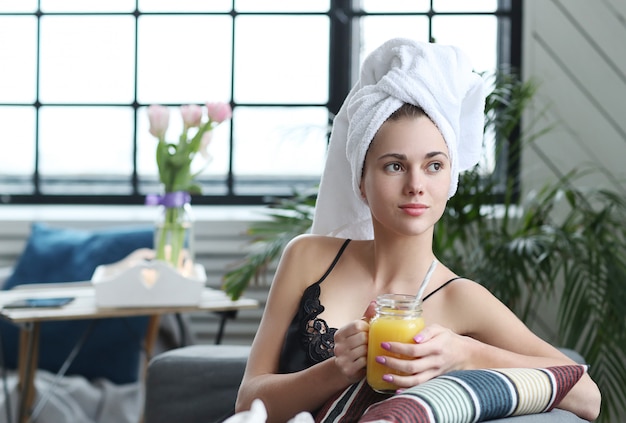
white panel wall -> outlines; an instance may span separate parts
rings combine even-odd
[[[525,147],[522,157],[522,191],[527,192],[537,189],[574,169],[595,169],[593,173],[577,181],[579,187],[602,187],[626,194],[626,167],[623,162],[626,155],[626,0],[524,0],[523,77],[539,82],[539,90],[531,108],[524,118],[524,126],[530,134],[546,127],[550,130],[538,138],[532,148]],[[548,340],[553,339],[556,309],[548,305],[540,309],[537,331]]]
[[[540,186],[547,180],[576,168],[600,167],[607,170],[606,174],[597,173],[581,181],[581,185],[598,186],[626,192],[626,167],[623,162],[626,155],[626,0],[526,0],[524,4],[523,73],[525,78],[534,78],[541,85],[531,112],[527,114],[525,124],[552,128],[549,133],[541,137],[534,149],[526,149],[523,156],[523,189],[527,190]]]
[[[553,126],[551,131],[539,139],[535,148],[524,150],[522,165],[522,184],[524,192],[539,187],[546,182],[573,169],[603,168],[606,173],[596,173],[578,181],[580,187],[596,187],[609,189],[626,194],[626,0],[524,0],[523,73],[525,78],[533,78],[541,84],[533,109],[525,117],[525,125]],[[546,303],[540,311],[540,321],[535,330],[549,340],[554,331],[555,307]]]

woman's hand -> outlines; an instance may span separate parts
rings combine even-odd
[[[335,364],[343,375],[347,378],[350,383],[356,383],[365,377],[366,371],[368,342],[369,324],[369,319],[375,315],[374,306],[375,302],[371,302],[361,319],[352,322],[342,327],[335,333],[334,337],[335,347],[334,345]]]
[[[435,377],[453,370],[463,369],[468,358],[467,354],[469,338],[455,333],[448,329],[438,325],[430,325],[414,337],[415,344],[393,342],[383,343],[382,347],[394,355],[399,355],[404,358],[398,358],[391,355],[376,358],[378,362],[390,368],[390,374],[385,375],[385,380],[394,384],[401,388],[406,388],[423,383]],[[394,373],[403,373],[407,376],[399,376]]]

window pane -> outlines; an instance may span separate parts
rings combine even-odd
[[[135,8],[135,0],[91,0],[87,1],[83,0],[41,0],[41,9],[44,13],[47,12],[132,12]]]
[[[428,41],[428,18],[424,16],[372,16],[361,18],[361,42],[360,59],[359,64],[375,49],[391,38],[399,37],[403,37],[426,42]]]
[[[41,20],[41,56],[40,99],[43,103],[49,102],[62,103],[129,103],[133,101],[134,87],[133,75],[134,65],[134,21],[132,16],[44,16]]]
[[[471,59],[475,69],[478,72],[495,70],[497,66],[497,38],[493,35],[497,33],[497,18],[494,16],[435,16],[433,19],[433,36],[438,43],[456,45],[465,51]]]
[[[208,1],[190,0],[178,0],[174,1],[170,0],[139,0],[139,10],[143,12],[221,12],[230,11],[232,2],[231,0],[212,0]]]
[[[266,108],[240,107],[235,110],[234,123],[234,173],[241,176],[265,176],[269,175],[320,176],[323,168],[327,143],[327,130],[328,112],[322,107],[290,108]]]
[[[34,103],[36,95],[35,90],[36,73],[37,23],[35,17],[23,16],[13,16],[9,17],[0,17],[0,64],[0,102],[9,103]]]
[[[156,140],[149,133],[145,104],[172,104],[169,139],[175,141],[183,127],[177,105],[236,100],[234,119],[215,129],[208,166],[199,156],[193,165],[205,195],[291,195],[293,189],[317,185],[322,171],[328,139],[328,111],[326,107],[331,76],[343,80],[342,70],[329,74],[330,0],[89,0],[0,0],[0,148],[8,154],[0,155],[0,193],[34,194],[33,178],[38,176],[43,194],[78,194],[97,202],[100,194],[132,194],[134,187],[144,194],[159,190],[155,156]],[[378,15],[353,18],[360,37],[339,42],[352,43],[361,60],[375,48],[394,36],[427,41],[431,30],[436,42],[459,45],[471,56],[477,71],[496,69],[498,31],[508,32],[497,19],[508,20],[505,9],[498,19],[492,13],[501,2],[497,0],[355,0],[361,11]],[[493,169],[495,161],[492,153],[482,165],[488,170]],[[35,149],[39,147],[39,168],[35,170]],[[234,191],[229,191],[229,172],[233,173]],[[133,165],[138,176],[138,186],[133,187]],[[138,103],[142,106],[136,112],[132,106]],[[44,15],[37,17],[38,4]],[[429,15],[431,2],[436,13]],[[38,113],[35,102],[43,104]],[[465,11],[476,15],[461,16]]]
[[[116,107],[41,107],[40,112],[40,171],[45,176],[71,174],[75,180],[86,176],[120,174],[130,175],[132,169],[133,137],[134,129],[132,108]]]
[[[427,12],[430,7],[430,0],[388,0],[384,1],[378,0],[361,0],[362,9],[367,12],[372,13],[397,12],[401,13],[408,12]]]
[[[34,107],[0,107],[0,149],[3,153],[0,156],[0,176],[11,175],[30,175],[34,172],[35,152],[35,111]],[[6,190],[0,190],[1,193]]]
[[[328,98],[328,65],[329,27],[328,16],[240,16],[237,21],[237,29],[235,49],[235,98],[237,102],[280,103],[325,103]]]
[[[25,13],[31,13],[37,11],[37,0],[2,0],[0,3],[0,13],[4,12]]]
[[[160,103],[203,103],[207,101],[226,101],[230,99],[231,75],[231,43],[232,19],[228,16],[143,16],[139,17],[138,101],[145,104]]]
[[[497,10],[497,6],[498,0],[474,0],[470,1],[466,0],[433,0],[433,9],[437,12],[493,12]]]
[[[329,0],[300,0],[296,1],[290,0],[264,0],[261,2],[258,0],[235,0],[235,10],[242,12],[324,12],[329,10]]]
[[[224,176],[228,173],[230,156],[230,144],[229,140],[231,131],[230,127],[232,122],[228,121],[221,124],[213,131],[212,139],[209,145],[208,150],[209,157],[207,162],[199,158],[197,163],[195,163],[196,169],[203,166],[207,166],[202,173],[202,175],[217,176]],[[199,163],[201,166],[197,166]]]

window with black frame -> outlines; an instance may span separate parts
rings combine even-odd
[[[209,150],[211,162],[195,161],[204,195],[194,197],[193,204],[263,204],[275,196],[290,196],[294,191],[316,186],[321,175],[331,120],[357,76],[360,61],[384,40],[399,36],[461,46],[473,59],[478,72],[491,72],[503,63],[519,66],[520,0],[360,0],[205,0],[2,0],[0,8],[0,203],[29,204],[142,204],[146,195],[159,190],[155,153],[156,141],[148,132],[147,107],[152,104],[168,105],[172,112],[168,137],[175,140],[183,127],[177,106],[227,100],[233,107],[232,119],[216,128]],[[491,152],[483,163],[486,173],[496,168],[495,155]]]

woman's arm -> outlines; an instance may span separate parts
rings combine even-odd
[[[300,372],[285,374],[268,373],[256,375],[249,375],[245,377],[239,391],[236,407],[237,412],[249,409],[252,401],[257,398],[262,400],[266,407],[268,415],[267,422],[285,422],[302,411],[312,412],[322,406],[329,397],[346,386],[345,380],[337,370],[333,358],[331,358]]]
[[[473,321],[474,328],[468,328],[467,334],[474,347],[469,350],[471,359],[469,366],[473,368],[486,367],[543,367],[557,365],[575,364],[572,360],[557,349],[537,336],[507,307],[482,286],[469,281],[467,289],[462,289],[470,294],[470,298],[457,292],[453,294],[455,302],[467,305],[461,313],[466,316],[465,321]],[[595,420],[600,413],[601,395],[598,387],[588,374],[584,374],[557,407],[570,411],[587,420]],[[471,320],[468,316],[474,316]]]
[[[539,367],[574,364],[569,358],[530,331],[510,310],[483,287],[471,281],[460,281],[443,290],[441,298],[433,297],[431,304],[425,303],[425,312],[428,305],[429,317],[443,325],[430,325],[415,337],[415,344],[391,344],[391,351],[420,359],[406,360],[387,359],[389,367],[404,371],[412,376],[394,378],[394,383],[404,387],[412,386],[452,370],[484,368]],[[599,414],[601,397],[598,387],[586,373],[558,406],[588,420],[594,420]]]
[[[525,327],[518,332],[512,330],[512,335],[517,334],[527,346],[535,346],[537,350],[529,353],[521,354],[487,344],[467,336],[461,337],[465,345],[464,349],[467,353],[469,368],[542,367],[576,364],[570,359],[558,350],[535,336]],[[586,372],[565,397],[556,407],[570,411],[584,419],[592,421],[599,417],[601,398],[599,388]],[[531,334],[526,338],[525,331]]]
[[[312,282],[316,281],[326,270],[325,265],[330,264],[342,241],[328,240],[317,237],[301,236],[291,241],[284,251],[271,287],[264,313],[259,328],[255,337],[236,403],[236,411],[249,410],[252,401],[257,398],[263,400],[268,413],[268,421],[284,422],[303,411],[315,411],[331,396],[351,383],[350,377],[345,375],[337,363],[337,358],[333,357],[302,371],[288,374],[277,374],[280,354],[287,329],[295,314],[304,290]],[[362,341],[366,340],[365,333],[361,331]],[[358,328],[353,328],[354,335],[359,333]]]

